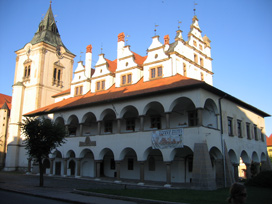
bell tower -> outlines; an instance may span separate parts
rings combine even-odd
[[[55,102],[51,96],[65,90],[70,88],[70,83],[72,79],[73,69],[73,64],[75,55],[66,48],[61,39],[54,17],[50,2],[50,6],[45,16],[41,21],[35,34],[31,41],[25,45],[22,49],[15,51],[16,55],[16,62],[15,73],[12,97],[12,107],[10,117],[9,130],[9,134],[7,142],[8,146],[6,159],[5,170],[17,170],[21,168],[24,169],[27,167],[27,157],[24,146],[22,143],[22,137],[20,129],[20,125],[23,119],[23,115],[26,113]]]

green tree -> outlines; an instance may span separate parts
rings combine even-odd
[[[36,117],[37,118],[28,118],[24,119],[21,128],[22,128],[22,132],[25,136],[24,144],[26,145],[26,149],[29,156],[37,161],[39,165],[40,177],[40,186],[43,186],[43,165],[42,163],[43,159],[47,158],[51,151],[57,147],[62,145],[64,143],[65,131],[64,126],[52,121],[53,120],[44,117],[40,118]]]

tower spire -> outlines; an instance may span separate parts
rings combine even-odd
[[[43,42],[47,43],[55,47],[61,46],[65,48],[66,52],[72,53],[64,46],[64,45],[60,37],[60,36],[56,23],[51,7],[52,1],[50,1],[50,5],[44,17],[41,21],[38,28],[34,36],[30,42],[33,45],[38,43]]]

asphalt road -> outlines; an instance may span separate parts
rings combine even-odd
[[[0,190],[0,192],[1,204],[39,204],[67,204],[67,202],[60,201],[49,199],[34,196],[26,195],[24,194],[7,191]]]

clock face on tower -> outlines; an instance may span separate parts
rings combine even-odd
[[[63,58],[63,54],[65,50],[64,49],[62,46],[57,46],[56,49],[56,54],[59,59]]]

